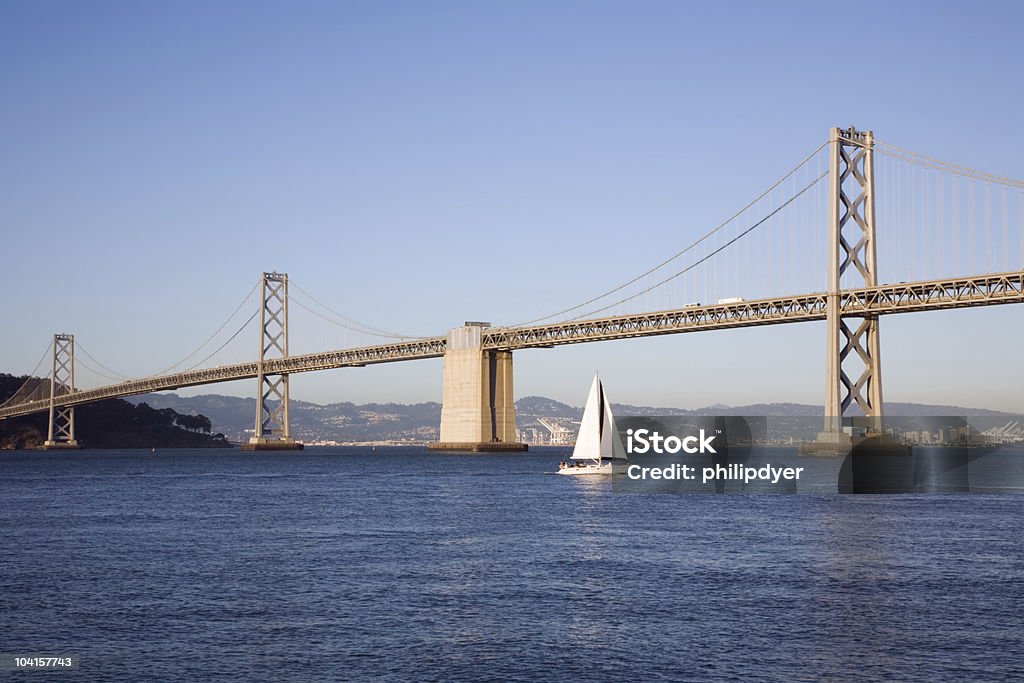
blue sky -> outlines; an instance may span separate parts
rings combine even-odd
[[[647,269],[745,204],[824,140],[830,127],[856,125],[893,144],[1009,177],[1024,177],[1019,153],[1023,11],[1018,3],[858,3],[853,15],[825,3],[551,2],[181,2],[7,2],[0,4],[0,228],[6,289],[0,371],[29,372],[54,331],[70,331],[102,363],[128,376],[156,373],[191,351],[224,320],[264,270],[279,270],[333,309],[377,327],[412,334],[439,334],[469,318],[511,323],[577,303]],[[778,401],[822,402],[825,327],[805,324],[517,352],[515,391],[582,403],[592,371],[600,369],[613,401],[686,407]],[[885,398],[1022,411],[1024,306],[887,317],[882,326]],[[314,401],[439,401],[440,360],[294,376],[292,397]],[[293,308],[292,350],[311,351],[374,341],[337,330]],[[256,338],[250,334],[213,361],[229,362],[254,356]],[[251,395],[252,382],[215,386],[211,391]],[[804,266],[824,283],[824,260]]]

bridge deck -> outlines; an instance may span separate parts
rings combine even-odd
[[[488,349],[511,350],[719,329],[825,320],[828,294],[818,293],[720,304],[516,328],[497,328],[483,333],[483,346]],[[840,310],[844,317],[876,316],[922,311],[1016,303],[1024,303],[1024,274],[1024,270],[978,276],[904,283],[840,291]],[[431,337],[411,341],[301,355],[264,363],[264,374],[286,374],[444,356],[446,337]],[[257,362],[231,365],[139,379],[65,395],[54,400],[57,406],[84,404],[98,400],[257,377]],[[50,400],[45,399],[0,409],[0,419],[49,410]]]

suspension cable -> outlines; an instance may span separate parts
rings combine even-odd
[[[959,175],[1019,189],[1024,188],[1024,180],[1019,180],[996,175],[968,167],[943,161],[918,153],[900,148],[890,144],[876,140],[875,144],[878,151],[888,156],[936,170],[947,171]]]
[[[579,309],[622,290],[663,267],[690,251],[721,230],[780,185],[795,173],[830,143],[824,142],[816,148],[787,173],[758,196],[717,226],[709,231],[692,243],[652,268],[628,281],[616,287],[577,305],[538,318],[508,326],[519,327],[529,325],[563,315]]]
[[[257,282],[223,323],[193,351],[176,363],[161,371],[146,377],[153,377],[167,374],[196,355],[219,334],[246,304],[259,286],[261,281]],[[223,348],[222,344],[211,356],[218,352]],[[255,312],[246,324],[254,318]],[[210,357],[208,357],[199,363],[201,364]],[[239,333],[237,331],[231,339]],[[188,369],[194,369],[195,365]]]
[[[115,376],[107,375],[97,371],[93,368],[88,368],[97,374],[110,379],[121,380],[126,380],[130,379],[128,376],[113,370],[100,362],[83,347],[80,342],[76,342],[75,348],[76,353],[80,352],[95,363],[101,368]]]
[[[304,305],[299,300],[295,301],[299,306],[325,320],[348,330],[374,336],[399,339],[421,339],[426,337],[419,335],[408,335],[391,332],[370,326],[342,314],[323,303],[292,280],[289,280],[289,286],[293,287],[312,301],[341,320],[346,321],[349,325],[330,319]]]
[[[240,334],[255,318],[259,314],[259,309],[250,316],[248,320],[219,347],[207,356],[190,367],[184,370],[178,371],[181,373],[190,371],[202,365],[203,364],[222,350]]]
[[[381,337],[404,339],[407,337],[395,335],[386,335],[375,333],[339,322],[321,313],[306,305],[299,298],[292,298],[290,302],[323,320],[334,325],[347,330],[358,333]]]
[[[51,342],[47,345],[46,349],[34,368],[27,376],[25,381],[10,397],[0,404],[0,408],[6,406],[14,400],[22,390],[26,388],[34,379],[40,379],[36,375],[45,360],[51,353],[53,343],[51,338]]]
[[[673,280],[705,262],[759,227],[777,214],[783,209],[808,191],[829,174],[825,171],[794,195],[748,228],[706,255],[685,268],[649,287],[628,297],[619,300],[601,308],[592,310],[586,313],[570,319],[571,320],[579,320],[607,310],[616,306],[635,299],[644,294],[664,284]]]
[[[117,376],[113,376],[100,371],[94,368],[77,356],[75,361],[76,365],[81,366],[98,376],[116,382],[123,382],[129,380],[129,378],[123,375]],[[95,362],[99,363],[86,354],[85,354]],[[76,348],[76,352],[81,350],[80,348]]]
[[[161,371],[137,378],[131,378],[115,371],[102,364],[78,344],[77,349],[82,350],[85,355],[102,368],[118,377],[113,377],[97,370],[83,363],[89,370],[102,377],[117,381],[125,381],[142,380],[169,374],[176,368],[182,365],[202,351],[218,334],[219,335],[250,299],[259,286],[260,281],[257,282],[220,326],[211,334],[194,350],[179,361]],[[187,372],[198,367],[217,354],[239,335],[259,312],[258,308],[246,322],[219,347],[197,363],[179,372]]]

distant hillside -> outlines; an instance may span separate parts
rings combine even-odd
[[[369,404],[337,403],[325,405],[293,400],[289,403],[292,435],[303,441],[372,441],[383,440],[425,442],[437,439],[441,410],[440,403],[405,404]],[[128,398],[134,402],[145,402],[157,408],[169,408],[187,415],[202,414],[208,416],[215,427],[233,441],[246,441],[254,430],[256,399],[211,395],[184,397],[173,394],[151,394]]]
[[[295,437],[307,443],[317,441],[352,442],[385,441],[427,442],[438,439],[441,405],[435,402],[415,404],[369,404],[337,403],[325,405],[293,400],[290,409],[292,433]],[[147,403],[155,408],[169,408],[186,415],[207,415],[215,430],[224,433],[233,441],[245,441],[252,434],[255,418],[255,399],[212,395],[184,397],[171,393],[130,397],[130,401]],[[612,404],[616,416],[692,415],[731,415],[785,418],[815,418],[811,420],[796,420],[792,425],[807,423],[806,429],[817,429],[824,408],[810,404],[774,403],[731,407],[718,404],[697,410]],[[529,396],[517,400],[517,426],[528,437],[548,438],[550,430],[540,422],[540,417],[575,433],[582,410],[582,406],[572,406],[545,397]],[[947,406],[889,403],[886,411],[892,416],[920,416],[955,415],[967,417],[984,416],[1011,416],[1002,412]]]
[[[93,448],[182,448],[231,447],[223,434],[211,433],[211,420],[201,415],[182,415],[169,408],[157,410],[142,402],[135,404],[120,399],[112,399],[75,407],[75,435],[81,446]],[[49,414],[44,412],[0,421],[0,449],[25,449],[41,447],[47,438]],[[0,404],[14,394],[27,378],[0,373]]]
[[[522,419],[528,417],[563,417],[576,419],[580,417],[582,408],[571,406],[548,398],[536,396],[527,396],[516,401],[517,418]]]

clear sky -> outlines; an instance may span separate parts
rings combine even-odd
[[[373,326],[410,334],[439,334],[466,319],[511,323],[577,303],[631,277],[688,243],[750,200],[826,138],[829,127],[855,125],[897,145],[1008,177],[1020,178],[1024,6],[1017,2],[863,2],[847,6],[817,2],[99,2],[8,2],[0,2],[0,248],[4,262],[0,371],[29,372],[55,331],[71,332],[99,361],[128,376],[154,373],[183,358],[224,321],[264,270],[279,270],[330,307]],[[615,402],[691,407],[777,401],[822,402],[825,327],[813,323],[517,352],[516,395],[541,394],[580,405],[597,368]],[[882,322],[884,389],[888,400],[944,403],[1022,411],[1024,305],[886,317]],[[436,360],[300,375],[292,379],[292,397],[315,401],[440,401],[441,361]],[[293,308],[292,350],[313,351],[374,341],[341,332]],[[211,362],[242,361],[256,352],[251,332]],[[255,382],[213,386],[202,391],[253,395]],[[824,258],[805,267],[825,284]]]

